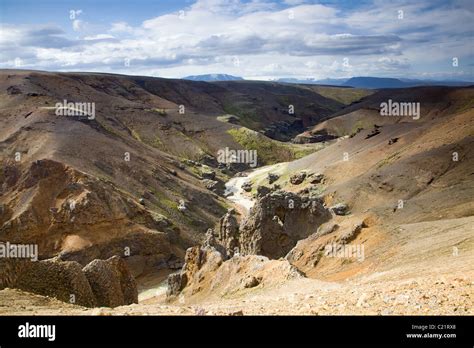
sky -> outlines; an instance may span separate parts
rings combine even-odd
[[[0,68],[58,71],[85,71],[179,78],[190,75],[224,73],[251,79],[305,78],[316,79],[368,76],[425,79],[474,81],[474,0],[327,0],[323,1],[287,0],[276,1],[260,0],[137,0],[130,1],[95,0],[0,0]]]

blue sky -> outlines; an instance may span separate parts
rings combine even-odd
[[[340,1],[336,0],[311,1],[297,0],[274,1],[262,0],[181,0],[91,1],[48,0],[44,1],[0,0],[0,68],[16,68],[61,71],[91,71],[171,77],[211,73],[225,73],[256,79],[272,79],[285,77],[322,79],[358,76],[389,76],[409,78],[474,80],[474,1],[470,0],[389,0]]]

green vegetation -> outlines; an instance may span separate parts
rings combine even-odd
[[[474,99],[467,99],[462,101],[464,102],[459,104],[461,105],[457,105],[454,112],[457,113],[461,113],[469,110],[474,108]]]
[[[146,140],[145,142],[155,148],[159,149],[166,152],[167,148],[161,140],[159,136],[157,135],[151,140],[150,141]]]
[[[138,132],[133,129],[130,129],[129,127],[129,129],[131,133],[132,137],[140,142],[142,142],[142,140]]]
[[[174,211],[177,210],[177,203],[171,200],[163,193],[162,192],[152,188],[151,191],[153,191],[159,202],[159,206],[165,211],[169,213]]]
[[[368,126],[361,121],[363,120],[358,120],[352,127],[350,134],[351,137],[355,136],[361,129],[364,129]]]
[[[397,151],[384,159],[380,161],[376,164],[376,168],[378,169],[388,164],[392,163],[399,158],[400,158],[400,155],[401,151]]]
[[[352,136],[356,135],[359,129],[369,129],[373,128],[375,122],[371,117],[365,118],[357,115],[353,115],[353,122],[347,122],[343,119],[336,118],[329,120],[326,127],[330,133],[339,137],[348,135],[352,137]]]
[[[248,128],[253,129],[258,129],[262,128],[262,124],[258,120],[259,118],[255,109],[239,107],[234,104],[229,104],[227,103],[223,105],[224,111],[228,114],[238,116],[240,121],[239,123]]]
[[[118,137],[123,138],[123,134],[122,134],[112,127],[109,127],[106,122],[101,121],[98,117],[94,120],[99,124],[99,126],[107,132]]]
[[[257,152],[259,164],[271,164],[295,160],[310,154],[317,150],[317,147],[312,145],[307,145],[293,144],[281,142],[271,139],[255,131],[243,127],[238,129],[231,129],[227,131],[234,139],[238,143],[248,150],[256,150]]]
[[[236,120],[239,120],[239,117],[234,115],[227,114],[225,115],[219,116],[216,118],[218,121],[230,123],[229,122],[234,119]]]
[[[364,97],[374,93],[373,91],[365,89],[353,88],[328,87],[319,86],[315,86],[310,88],[317,93],[327,98],[332,99],[341,103],[347,105],[359,100]]]
[[[287,108],[290,103],[291,105],[291,103],[288,96],[284,95],[280,96],[279,95],[278,100],[277,98],[279,104]]]
[[[166,109],[162,108],[156,108],[152,110],[158,113],[158,114],[162,116],[166,116],[167,114]]]

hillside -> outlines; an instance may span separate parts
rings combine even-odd
[[[294,252],[298,257],[295,265],[309,276],[325,279],[344,279],[360,274],[381,272],[380,267],[385,267],[384,275],[398,268],[413,267],[419,270],[422,264],[408,266],[409,260],[401,261],[399,256],[387,256],[400,253],[398,244],[409,245],[413,253],[424,251],[423,261],[443,267],[438,257],[448,257],[454,247],[464,250],[463,254],[466,258],[473,247],[472,234],[468,226],[474,214],[473,190],[474,146],[474,111],[472,103],[474,96],[474,88],[451,88],[431,87],[405,90],[398,93],[383,91],[367,97],[360,103],[350,106],[342,114],[316,126],[312,132],[323,132],[334,135],[339,140],[318,152],[280,167],[273,172],[281,177],[274,182],[287,190],[301,192],[308,190],[322,196],[328,207],[340,202],[349,207],[348,217],[336,217],[333,223],[340,226],[336,231],[350,229],[359,223],[364,227],[357,231],[355,242],[366,244],[366,257],[365,266],[354,264],[343,264],[324,259],[319,263],[317,249],[331,239],[332,235],[300,241]],[[375,106],[388,95],[395,100],[421,100],[421,116],[417,121],[411,118],[381,117]],[[291,184],[289,178],[301,172],[321,174],[324,178],[318,185],[311,184],[308,180],[298,185]],[[383,264],[399,259],[397,267]],[[410,255],[410,262],[422,262],[414,255]],[[370,261],[366,258],[372,253],[375,257]],[[254,182],[261,182],[260,177],[255,177]],[[465,226],[458,229],[453,226]]]
[[[249,81],[203,82],[88,73],[54,73],[4,70],[0,75],[0,150],[2,165],[0,176],[0,242],[38,244],[40,263],[0,262],[0,313],[24,314],[264,314],[471,314],[474,240],[472,230],[474,211],[474,87],[423,87],[370,91],[359,89]],[[105,285],[98,289],[92,270],[117,266],[112,256],[120,256],[127,263],[119,269],[137,289],[137,299],[117,302]],[[223,148],[257,150],[260,168],[218,164],[216,152]],[[420,117],[382,117],[379,104],[388,100],[420,103]],[[95,102],[95,117],[60,116],[55,113],[55,103],[65,101]],[[73,305],[54,300],[79,284],[69,279],[83,278],[84,302]],[[337,244],[356,255],[331,255],[326,247]],[[307,140],[308,144],[284,143],[300,129],[306,132],[294,138]],[[111,297],[106,308],[84,309],[107,296]],[[38,277],[42,272],[56,281],[44,285]],[[282,110],[289,105],[296,106],[294,116]]]
[[[378,125],[411,122],[419,123],[435,117],[448,115],[469,110],[474,106],[471,87],[454,87],[433,86],[431,87],[416,87],[404,89],[389,89],[377,91],[370,95],[368,94],[350,104],[342,111],[335,112],[328,121],[326,120],[313,127],[309,130],[299,135],[296,139],[307,139],[307,142],[314,142],[310,139],[318,139],[317,135],[328,135],[331,137],[339,137],[347,135],[351,136],[360,130],[372,128],[374,124]],[[420,120],[414,120],[408,117],[380,117],[381,104],[390,100],[397,102],[420,103]]]
[[[233,115],[232,123],[254,130],[259,131],[273,139],[286,141],[307,127],[343,108],[343,104],[333,99],[324,97],[316,92],[297,86],[257,81],[221,81],[209,83],[201,81],[187,81],[183,80],[136,77],[131,80],[145,91],[175,104],[175,107],[182,105],[198,114],[202,114],[215,117]],[[165,107],[165,111],[174,114],[172,109]]]
[[[312,152],[319,147],[285,144],[222,119],[226,107],[237,109],[237,105],[244,104],[272,110],[264,119],[250,119],[254,124],[291,117],[268,106],[291,92],[301,105],[310,101],[336,109],[341,104],[310,92],[293,87],[252,83],[253,93],[245,93],[245,86],[224,85],[199,82],[104,74],[56,73],[5,70],[0,73],[0,106],[1,110],[0,149],[2,168],[0,179],[1,196],[0,239],[35,243],[39,243],[42,257],[49,257],[68,252],[69,257],[89,261],[92,254],[107,257],[116,248],[125,247],[136,234],[144,236],[144,244],[158,239],[161,243],[150,250],[133,250],[141,269],[182,257],[186,248],[199,242],[205,232],[226,211],[228,204],[223,197],[223,182],[239,168],[219,165],[216,160],[218,150],[228,147],[232,149],[254,149],[256,143],[260,151],[259,164],[291,160]],[[95,117],[65,117],[55,115],[55,103],[64,101],[95,102]],[[249,99],[260,94],[270,95],[252,104]],[[186,208],[185,212],[178,210],[182,200]],[[180,105],[184,105],[184,113],[180,113]],[[23,232],[21,236],[16,235],[20,228]]]

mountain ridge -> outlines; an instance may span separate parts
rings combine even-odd
[[[192,75],[181,78],[184,80],[199,81],[211,82],[216,81],[238,81],[245,80],[241,77],[227,74],[203,74],[201,75]]]

